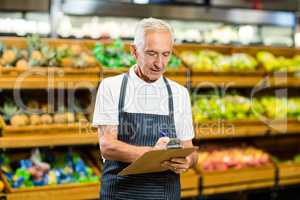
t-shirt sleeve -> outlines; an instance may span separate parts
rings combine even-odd
[[[180,112],[180,120],[178,120],[177,136],[180,140],[184,141],[193,139],[195,137],[193,124],[192,113],[190,97],[188,90],[185,88],[184,87],[182,107],[183,108]]]
[[[104,79],[100,84],[98,89],[96,98],[94,111],[92,124],[95,128],[96,127],[100,125],[117,125],[119,124],[118,117],[118,103],[116,99],[113,95],[111,85]]]

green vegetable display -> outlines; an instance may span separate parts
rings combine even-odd
[[[193,112],[194,118],[196,122],[200,122],[210,120],[216,120],[220,119],[229,120],[237,120],[256,119],[260,119],[260,117],[264,117],[270,119],[283,119],[287,117],[300,120],[300,98],[278,98],[267,96],[260,98],[253,98],[252,100],[243,96],[237,95],[227,95],[223,97],[220,97],[216,95],[202,95],[195,98],[193,105]]]
[[[113,41],[113,43],[106,45],[100,44],[102,43],[97,43],[93,50],[93,54],[95,57],[104,67],[112,69],[115,68],[121,68],[125,67],[126,68],[130,67],[135,64],[135,60],[130,53],[125,50],[125,47],[123,42],[119,39]],[[171,68],[176,69],[180,67],[181,63],[180,58],[179,60],[176,56],[172,55],[168,64],[168,67]]]

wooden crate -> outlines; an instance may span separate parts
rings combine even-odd
[[[273,122],[270,127],[270,133],[274,135],[287,134],[285,133],[292,134],[298,134],[300,131],[300,121],[299,121],[295,119],[286,119],[288,120],[279,121],[281,120],[275,121]]]
[[[12,68],[10,69],[0,69],[0,87],[4,89],[42,89],[46,88],[57,89],[62,89],[66,88],[71,89],[75,89],[96,88],[99,83],[100,79],[100,68],[78,69],[73,68],[43,67],[36,67],[25,70],[20,70]]]
[[[258,167],[239,169],[230,169],[225,171],[207,172],[200,172],[200,185],[201,193],[206,195],[211,194],[239,191],[260,188],[270,187],[274,186],[275,182],[275,178],[276,174],[274,164],[269,164],[269,165]]]
[[[215,120],[213,121],[206,121],[200,122],[197,124],[195,124],[196,138],[201,139],[214,139],[218,138],[237,137],[263,136],[264,135],[268,132],[268,126],[262,122],[257,120],[234,120],[230,121],[226,120]]]
[[[12,89],[10,88],[19,89],[48,88],[70,88],[74,89],[79,88],[94,88],[98,85],[100,78],[100,74],[101,70],[100,66],[82,68],[68,67],[33,67],[25,70],[13,68],[4,68],[0,66],[0,87],[6,89]],[[56,46],[64,44],[78,44],[88,49],[93,46],[94,42],[87,40],[73,40],[51,39],[42,39],[50,46]],[[9,47],[26,48],[26,42],[25,38],[7,37],[0,37],[0,41],[1,41]]]
[[[218,52],[226,55],[230,55],[232,51],[232,47],[227,45],[216,45],[198,44],[181,44],[179,45],[175,45],[174,48],[178,53],[182,53],[184,51],[193,51],[206,50],[210,50]]]
[[[83,185],[79,187],[57,188],[53,188],[48,190],[32,191],[21,192],[13,193],[9,193],[5,194],[6,199],[9,200],[18,200],[22,199],[39,200],[43,199],[44,200],[80,200],[95,199],[99,199],[100,184],[97,185]]]
[[[270,164],[270,165],[258,167],[239,169],[230,169],[225,171],[207,172],[202,172],[200,173],[201,177],[201,183],[202,187],[215,187],[224,185],[228,185],[239,184],[247,182],[256,182],[270,180],[275,181],[275,168],[274,166]]]
[[[279,174],[279,185],[283,185],[298,184],[300,183],[300,163],[296,163],[293,162],[289,163],[282,163],[278,164]]]
[[[14,136],[35,135],[33,134],[40,135],[48,135],[52,133],[70,134],[75,133],[85,134],[92,133],[96,132],[95,128],[92,128],[90,123],[86,122],[80,122],[72,123],[60,124],[30,125],[17,127],[6,124],[1,115],[0,117],[0,131],[2,136]]]
[[[247,183],[243,183],[236,185],[229,185],[216,187],[212,187],[202,188],[201,193],[201,195],[212,195],[228,193],[233,192],[240,192],[248,190],[260,189],[265,188],[270,188],[274,186],[274,181],[272,180],[268,181],[263,181]]]
[[[184,198],[191,197],[195,197],[199,195],[199,174],[193,169],[191,169],[186,172],[180,175],[181,187],[181,197]]]
[[[99,188],[100,183],[100,179],[99,178],[99,182],[91,183],[72,183],[55,185],[39,186],[37,186],[29,188],[18,188],[16,189],[11,187],[5,175],[1,172],[0,171],[0,176],[2,180],[4,183],[6,192],[9,193],[14,194],[18,194],[15,196],[19,196],[25,193],[32,193],[39,194],[56,191],[65,190],[71,190],[76,189],[80,190],[82,188]],[[83,153],[76,151],[76,152],[80,154],[81,157],[88,166],[92,168],[93,172],[99,177],[101,177],[101,174],[97,167],[95,167],[92,161]],[[23,153],[15,153],[10,157],[14,160],[28,158],[29,153],[25,153],[21,152]],[[58,154],[58,151],[54,153]],[[69,193],[70,196],[73,193]],[[83,196],[88,194],[82,194]],[[70,198],[73,199],[78,199],[76,198]]]

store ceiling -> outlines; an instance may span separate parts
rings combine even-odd
[[[298,9],[299,1],[295,0],[210,0],[210,5],[213,6],[225,7],[248,8],[258,9],[269,10],[291,11],[297,11]]]
[[[44,12],[48,12],[50,7],[50,0],[1,0],[0,6],[0,10],[3,11],[23,11],[28,12],[35,11]]]

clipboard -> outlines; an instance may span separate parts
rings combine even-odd
[[[124,176],[128,175],[139,174],[155,172],[160,172],[168,170],[168,169],[162,167],[161,164],[164,161],[170,160],[171,158],[180,157],[186,157],[198,149],[195,147],[191,148],[175,148],[173,149],[155,150],[147,152],[144,154],[139,158],[121,171],[118,175]]]

